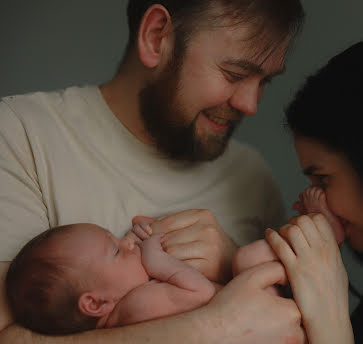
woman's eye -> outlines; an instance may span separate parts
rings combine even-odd
[[[327,185],[327,181],[328,175],[312,175],[313,181],[312,179],[313,184],[322,188],[325,188]]]

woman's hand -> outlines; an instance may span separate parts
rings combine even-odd
[[[215,282],[224,284],[232,278],[232,257],[237,248],[236,244],[232,241],[222,229],[213,214],[207,210],[186,210],[157,220],[150,218],[140,216],[133,218],[133,225],[140,223],[149,223],[154,233],[158,233],[163,232],[165,235],[162,240],[162,246],[165,251],[174,257],[185,262],[199,271],[210,280]]]
[[[349,318],[348,299],[348,281],[347,274],[342,261],[339,249],[332,230],[326,218],[320,214],[311,214],[293,218],[288,223],[280,229],[280,234],[271,230],[267,230],[266,239],[285,267],[295,300],[302,314],[303,323],[305,327],[311,344],[336,343],[354,343],[352,330]]]

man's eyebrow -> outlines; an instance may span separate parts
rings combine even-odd
[[[236,66],[243,69],[248,70],[254,73],[259,74],[266,74],[266,73],[263,68],[259,65],[253,62],[243,59],[229,59],[223,62],[225,64],[233,66]],[[278,70],[270,74],[270,76],[275,76],[281,74],[285,71],[285,65],[282,65]]]
[[[313,174],[315,172],[320,169],[320,168],[314,165],[311,165],[309,166],[303,170],[303,174],[307,176],[309,176]]]

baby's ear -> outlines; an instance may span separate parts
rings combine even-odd
[[[88,316],[95,317],[99,318],[111,313],[115,306],[115,301],[110,297],[105,297],[105,295],[100,292],[96,291],[91,291],[93,292],[88,292],[84,293],[79,297],[78,301],[78,305],[80,312]]]

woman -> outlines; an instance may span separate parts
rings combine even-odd
[[[360,42],[331,59],[328,64],[308,79],[286,111],[287,126],[293,131],[296,149],[304,173],[311,179],[312,187],[303,193],[294,208],[305,214],[303,202],[310,191],[315,190],[316,211],[328,215],[311,214],[291,219],[278,233],[270,230],[266,234],[266,239],[284,265],[292,288],[295,300],[302,314],[303,322],[310,343],[354,343],[352,327],[349,318],[348,295],[348,280],[331,226],[327,220],[333,218],[337,227],[341,226],[352,248],[359,253],[363,252],[363,136],[361,130],[361,119],[363,112],[363,42]],[[356,343],[363,342],[359,324],[363,322],[360,305],[352,318],[354,334]]]

